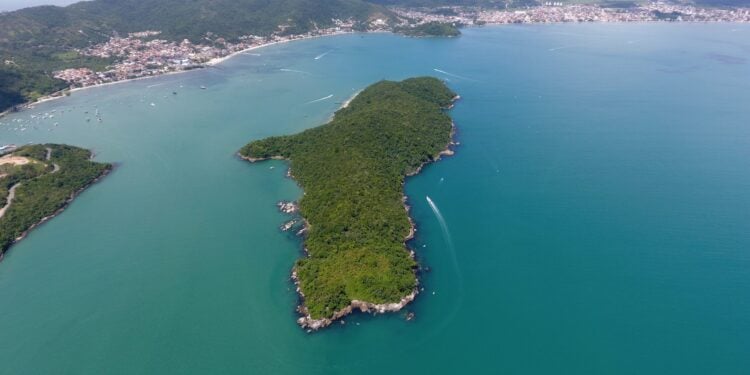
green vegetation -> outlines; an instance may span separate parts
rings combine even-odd
[[[401,82],[381,81],[365,89],[345,108],[340,109],[328,124],[290,136],[279,136],[249,143],[239,153],[252,161],[274,157],[290,159],[290,170],[306,193],[300,202],[300,212],[310,225],[305,245],[309,255],[296,263],[297,276],[309,314],[314,318],[329,317],[355,299],[375,303],[397,302],[416,287],[415,263],[404,247],[404,241],[410,230],[410,223],[402,201],[404,176],[415,173],[423,163],[434,160],[450,142],[452,123],[450,117],[442,110],[451,104],[455,94],[436,78],[410,78]]]
[[[52,215],[66,205],[74,194],[87,186],[110,170],[112,165],[90,161],[91,153],[87,150],[65,145],[48,144],[24,146],[9,155],[31,159],[28,164],[18,165],[8,164],[0,165],[0,207],[6,206],[10,189],[18,184],[14,197],[4,214],[0,219],[0,254],[7,250],[17,238],[44,218]]]
[[[279,25],[286,25],[285,34],[303,33],[314,28],[332,26],[332,19],[354,19],[363,23],[374,18],[390,19],[393,15],[383,7],[360,0],[190,0],[95,0],[80,2],[66,7],[46,6],[34,7],[0,14],[0,112],[13,106],[65,88],[65,82],[52,78],[53,71],[74,67],[87,67],[100,72],[113,61],[77,55],[74,50],[107,41],[112,36],[148,30],[162,31],[158,38],[174,41],[189,39],[195,42],[205,42],[204,38],[208,32],[231,41],[248,34],[267,35],[278,30]]]
[[[433,21],[414,26],[400,27],[395,29],[394,31],[408,36],[417,37],[452,37],[459,36],[460,32],[456,25],[449,23],[445,23]]]
[[[679,19],[683,14],[679,12],[675,11],[669,12],[662,12],[657,10],[652,12],[652,13],[657,19],[667,21],[675,21]]]

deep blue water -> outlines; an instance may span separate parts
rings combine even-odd
[[[66,211],[13,248],[0,265],[0,374],[265,373],[304,373],[707,374],[745,374],[750,368],[750,38],[750,26],[730,24],[613,24],[491,27],[467,30],[458,39],[409,39],[386,34],[351,35],[298,42],[258,50],[211,69],[88,90],[0,120],[0,143],[64,142],[95,149],[98,159],[119,163],[114,173],[79,197]],[[411,245],[431,271],[421,276],[425,290],[410,308],[417,320],[407,323],[401,314],[349,317],[347,323],[310,336],[294,323],[296,298],[288,277],[293,261],[300,256],[300,240],[276,229],[285,219],[273,206],[279,199],[294,199],[301,194],[279,161],[250,166],[232,155],[249,140],[296,132],[325,122],[342,101],[374,81],[430,74],[444,79],[463,98],[451,112],[459,131],[457,155],[430,166],[405,187],[419,231]],[[29,115],[54,110],[56,119],[29,124]],[[95,108],[101,111],[104,123],[84,121]],[[429,195],[445,223],[426,202]],[[308,103],[332,94],[332,99]]]

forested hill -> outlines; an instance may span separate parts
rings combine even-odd
[[[402,201],[404,177],[417,172],[422,164],[436,159],[451,141],[452,121],[443,109],[450,106],[456,95],[437,78],[423,77],[396,82],[384,81],[371,85],[363,91],[345,108],[339,110],[328,124],[295,135],[274,137],[249,143],[239,153],[252,161],[279,156],[289,159],[291,172],[305,192],[300,202],[300,212],[309,225],[305,246],[309,255],[298,262],[295,270],[308,316],[299,322],[304,326],[315,328],[328,324],[355,300],[378,304],[397,303],[414,290],[417,284],[413,270],[415,264],[404,245],[404,238],[410,235],[410,222]]]
[[[52,78],[52,71],[75,67],[89,67],[98,71],[111,62],[71,53],[72,48],[81,48],[106,41],[112,36],[148,30],[162,31],[158,38],[175,41],[186,39],[199,43],[208,33],[231,41],[243,35],[268,35],[278,30],[279,25],[286,25],[285,34],[303,33],[317,27],[324,28],[333,25],[333,19],[353,19],[364,23],[375,18],[392,19],[392,13],[383,7],[363,0],[94,0],[77,3],[66,7],[40,6],[0,14],[0,112],[12,106],[67,87],[66,83]]]
[[[65,7],[45,6],[28,8],[0,15],[0,43],[5,47],[34,46],[53,42],[73,46],[87,45],[90,41],[105,40],[115,32],[124,33],[148,30],[160,30],[164,38],[174,40],[187,38],[198,42],[208,31],[229,39],[248,34],[267,34],[277,29],[278,25],[285,24],[292,26],[287,32],[306,31],[315,25],[322,26],[330,25],[333,18],[345,19],[352,18],[364,20],[372,16],[381,16],[390,13],[382,7],[360,0],[95,0],[81,2]]]

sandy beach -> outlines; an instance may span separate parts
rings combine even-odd
[[[69,88],[41,97],[36,101],[19,105],[20,109],[33,109],[35,105],[69,96],[70,94],[84,90],[100,87],[142,80],[147,79],[188,72],[196,69],[188,69],[184,70],[173,71],[152,75],[103,83],[82,87]],[[271,42],[258,45],[234,52],[225,56],[214,58],[202,64],[198,69],[202,69],[208,67],[216,66],[234,57],[245,53],[249,51],[260,49],[274,45],[297,41],[312,39],[317,38],[349,34],[353,34],[356,32],[333,32],[335,33],[311,36],[307,36]],[[8,110],[0,114],[0,118],[12,112],[12,110]]]

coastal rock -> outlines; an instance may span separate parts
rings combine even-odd
[[[294,213],[298,211],[298,207],[296,203],[295,202],[287,201],[281,201],[277,203],[277,205],[278,209],[282,212],[287,214],[291,214]]]
[[[296,223],[297,225],[297,220],[290,220],[282,225],[280,228],[283,231],[288,231],[293,228]]]
[[[370,313],[374,314],[381,313],[398,312],[415,299],[419,291],[416,287],[411,293],[404,297],[398,302],[381,304],[377,304],[364,301],[355,300],[351,301],[350,305],[339,311],[333,314],[330,318],[314,319],[308,314],[299,318],[296,322],[304,329],[314,331],[324,328],[330,325],[335,321],[345,316],[350,314],[358,309],[361,313]],[[299,305],[298,310],[306,311],[303,305]]]

